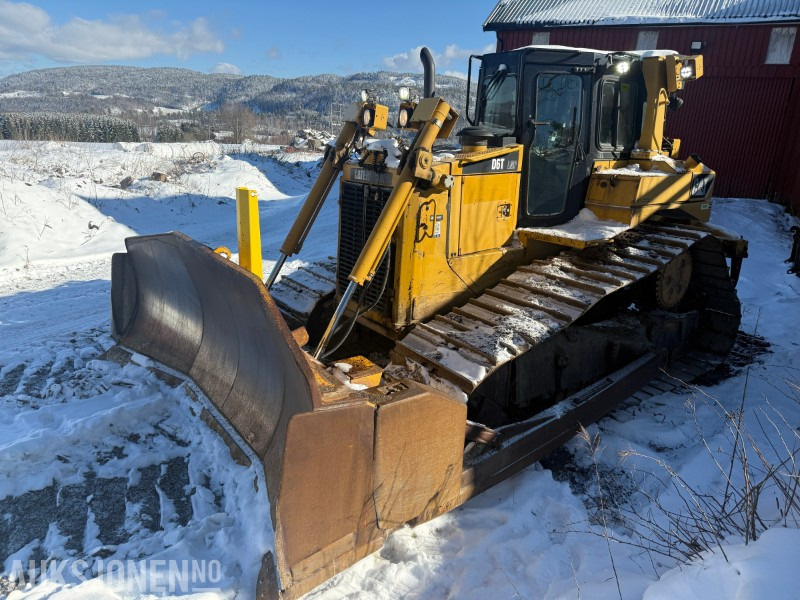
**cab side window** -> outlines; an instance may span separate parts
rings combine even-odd
[[[612,79],[601,82],[597,139],[599,147],[603,149],[613,149],[618,151],[631,149],[636,141],[635,123],[636,115],[636,89],[632,84]]]

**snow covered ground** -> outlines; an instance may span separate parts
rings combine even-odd
[[[197,417],[200,407],[184,390],[156,377],[145,360],[123,366],[98,357],[113,344],[108,332],[110,253],[122,250],[125,236],[177,229],[208,245],[235,248],[235,187],[248,186],[259,192],[266,270],[310,185],[319,156],[236,154],[216,145],[0,143],[0,409],[0,599],[144,597],[150,592],[192,598],[251,598],[263,553],[272,543],[261,467],[242,457],[233,458],[224,442]],[[753,543],[730,531],[708,551],[686,564],[660,553],[655,533],[670,529],[670,511],[689,508],[707,492],[722,497],[729,477],[734,490],[745,485],[741,466],[727,472],[733,442],[746,449],[751,469],[763,466],[753,446],[774,465],[798,450],[800,417],[800,279],[786,274],[790,220],[777,206],[758,201],[721,200],[715,205],[714,222],[748,237],[751,244],[739,286],[744,308],[743,343],[734,365],[699,386],[625,405],[550,457],[437,520],[393,533],[385,547],[309,594],[310,598],[704,598],[798,598],[800,578],[794,565],[800,541],[796,519],[776,486],[764,485],[760,491],[758,532],[771,528]],[[336,251],[336,192],[318,219],[301,259],[320,260]],[[152,579],[158,566],[190,559],[203,568],[187,587],[168,590]],[[64,567],[60,576],[24,582],[30,559]],[[744,434],[737,439],[729,427],[741,408]],[[792,460],[779,467],[779,478],[798,474]],[[107,575],[119,564],[127,567],[115,577]],[[168,175],[166,182],[151,178],[154,171]]]

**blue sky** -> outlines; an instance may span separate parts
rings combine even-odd
[[[384,2],[342,2],[311,0],[245,2],[237,0],[152,1],[74,0],[20,2],[13,0],[0,0],[0,76],[36,68],[82,64],[107,64],[186,67],[200,71],[274,75],[282,77],[324,73],[346,74],[366,70],[418,70],[418,46],[428,45],[436,56],[439,72],[465,73],[468,54],[494,48],[495,35],[482,32],[482,24],[496,3],[491,0],[459,0]]]

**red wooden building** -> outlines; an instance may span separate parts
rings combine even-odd
[[[793,207],[794,212],[800,215],[800,41],[796,40],[800,16],[800,0],[500,0],[484,24],[484,30],[496,32],[498,50],[509,50],[533,44],[549,44],[613,50],[672,49],[684,54],[704,54],[705,76],[683,91],[684,109],[667,117],[667,135],[681,138],[683,151],[696,153],[718,173],[716,196],[776,199]]]

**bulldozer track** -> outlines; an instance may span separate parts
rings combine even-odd
[[[740,319],[740,306],[720,242],[703,226],[659,222],[642,225],[604,245],[563,252],[557,256],[523,266],[475,298],[428,322],[416,325],[396,346],[404,376],[423,382],[429,378],[455,385],[468,396],[487,378],[502,366],[568,327],[604,299],[658,271],[679,255],[690,251],[693,265],[693,292],[703,312],[696,348],[672,365],[675,378],[687,377],[692,379],[718,365],[735,341]],[[659,382],[655,380],[650,386],[660,393]]]
[[[311,312],[320,300],[333,292],[336,286],[336,257],[328,257],[328,259],[305,264],[290,272],[283,275],[270,289],[270,294],[292,328],[305,325]]]

